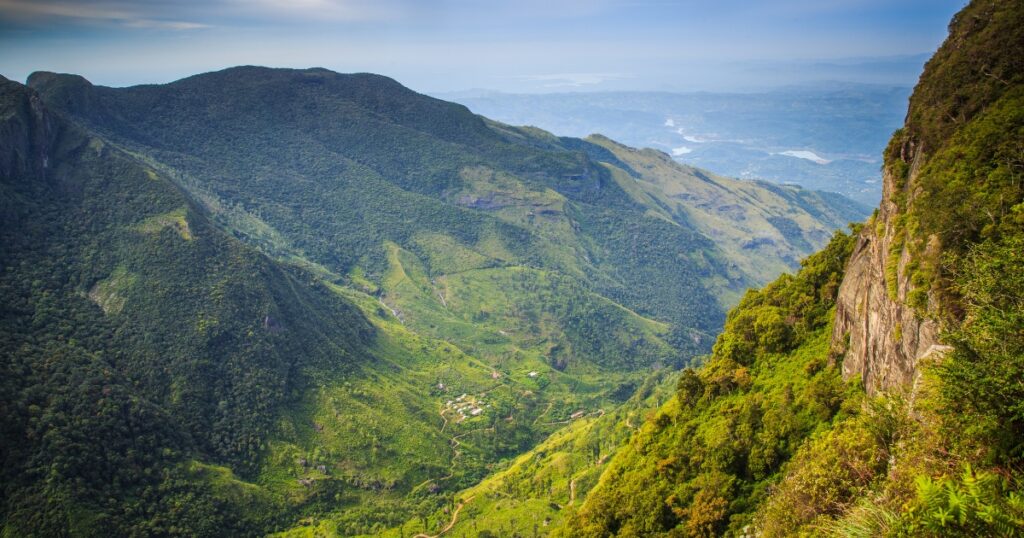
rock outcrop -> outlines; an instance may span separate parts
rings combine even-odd
[[[1011,200],[1013,189],[999,192],[998,175],[960,178],[961,188],[945,188],[953,178],[936,176],[960,159],[973,159],[971,166],[994,171],[993,156],[975,155],[966,150],[962,157],[945,156],[944,164],[935,169],[932,160],[953,144],[970,145],[970,139],[957,141],[957,136],[967,130],[973,119],[1024,83],[1024,13],[1018,2],[1002,0],[975,0],[952,19],[949,36],[927,65],[911,97],[905,127],[895,134],[885,156],[883,198],[877,213],[861,231],[839,291],[833,337],[833,349],[841,350],[842,370],[845,377],[860,377],[869,393],[911,383],[923,357],[949,349],[939,343],[939,318],[957,323],[962,312],[947,280],[952,276],[943,265],[944,255],[961,251],[975,243],[995,232],[996,213],[1005,212],[997,203],[983,222],[966,213],[941,219],[936,214],[954,215],[958,200],[941,200],[946,196],[976,196],[975,205],[986,196]]]
[[[901,233],[895,223],[900,211],[894,197],[901,189],[890,171],[885,171],[883,197],[878,214],[861,231],[847,267],[837,298],[836,315],[832,339],[834,349],[842,349],[842,371],[845,378],[859,376],[869,392],[906,384],[912,381],[918,363],[938,341],[938,324],[933,320],[920,317],[914,309],[906,304],[911,287],[908,268],[911,258],[908,246],[896,247],[899,254],[891,254]],[[886,265],[896,260],[895,286],[887,285]],[[911,171],[906,189],[915,184],[916,166]]]

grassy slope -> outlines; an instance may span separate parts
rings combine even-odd
[[[749,292],[730,316],[724,333],[719,337],[713,357],[698,371],[686,370],[680,379],[676,396],[666,403],[613,458],[583,507],[554,534],[567,536],[642,535],[674,531],[687,535],[735,533],[750,522],[758,503],[766,497],[767,487],[778,479],[779,470],[805,438],[848,411],[840,409],[847,389],[840,380],[838,369],[828,363],[830,306],[853,241],[849,236],[837,235],[825,250],[808,258],[797,276],[786,275],[760,291]]]
[[[586,140],[603,148],[637,175],[631,175],[621,168],[613,172],[616,180],[634,199],[648,207],[650,212],[686,226],[692,226],[714,241],[741,273],[750,276],[756,285],[763,285],[774,276],[796,268],[799,260],[823,247],[834,229],[845,227],[848,222],[861,220],[867,214],[852,207],[833,207],[816,193],[794,187],[726,178],[677,163],[664,153],[649,149],[638,150],[624,146],[604,137],[595,135]]]
[[[452,494],[443,507],[427,517],[414,518],[374,536],[406,536],[420,532],[432,534],[445,527],[452,521],[452,510],[462,505],[455,523],[445,534],[453,536],[476,536],[478,532],[486,530],[502,535],[545,533],[556,526],[580,505],[596,482],[605,464],[644,418],[649,409],[670,396],[675,378],[674,373],[665,370],[649,377],[628,401],[608,412],[603,409],[592,411],[577,419],[550,417],[551,408],[536,421],[551,421],[557,423],[560,429],[524,454],[501,465],[477,484]],[[338,531],[337,523],[329,519],[311,520],[281,535],[286,536],[314,535],[319,532],[329,536]]]
[[[550,367],[541,351],[548,348],[547,340],[490,330],[495,339],[480,341],[489,322],[508,329],[508,324],[487,320],[472,325],[457,317],[464,307],[438,308],[434,296],[422,292],[401,265],[390,271],[384,280],[393,291],[383,296],[388,302],[344,286],[333,288],[361,308],[376,327],[378,335],[360,372],[341,379],[323,378],[281,422],[280,431],[285,433],[271,441],[258,482],[273,491],[286,492],[292,501],[346,535],[373,532],[432,512],[445,497],[430,494],[435,491],[454,492],[477,482],[500,461],[515,455],[570,422],[570,415],[581,410],[591,416],[613,408],[631,391],[643,373],[625,375],[583,371],[564,373]],[[464,323],[466,343],[477,351],[467,356],[462,346],[427,336],[430,324]],[[479,416],[459,413],[457,407],[447,404],[464,395],[483,411]],[[614,314],[634,316],[635,322],[654,330],[662,326],[613,307]],[[414,318],[428,330],[413,333]],[[471,312],[479,312],[480,302],[473,302]],[[495,292],[493,285],[483,285],[484,291]],[[400,253],[395,246],[392,252],[397,263]],[[487,269],[486,273],[504,272],[508,269]],[[429,303],[417,309],[417,301]],[[461,334],[449,328],[445,334]],[[312,479],[310,486],[298,481]],[[323,463],[326,473],[316,468]]]

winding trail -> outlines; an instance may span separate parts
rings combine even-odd
[[[473,495],[458,504],[453,512],[450,522],[436,535],[430,535],[423,533],[416,534],[413,538],[437,538],[452,529],[457,522],[460,511],[463,507],[474,499],[476,495]]]
[[[543,417],[549,412],[552,407],[554,402],[550,401],[548,404],[547,408],[539,415],[537,417],[533,423],[533,425],[536,425],[540,420]]]
[[[448,420],[444,412],[445,411],[444,404],[439,404],[439,414],[443,420],[443,424],[441,429],[440,432],[443,433],[448,423]]]
[[[494,431],[494,427],[489,427],[468,431],[450,438],[450,444],[453,451],[453,456],[451,460],[450,469],[448,474],[439,478],[432,478],[428,479],[414,487],[410,492],[410,494],[415,492],[424,486],[432,482],[443,482],[453,477],[456,469],[458,459],[462,453],[459,449],[461,445],[459,438],[475,433],[483,431]]]

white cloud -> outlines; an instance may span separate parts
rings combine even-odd
[[[197,29],[210,28],[211,25],[201,23],[182,21],[170,21],[147,19],[132,19],[123,22],[123,25],[134,28],[151,28],[177,30],[193,30]]]
[[[0,0],[0,17],[31,19],[59,18],[95,22],[103,22],[135,28],[155,28],[177,30],[191,30],[211,27],[210,25],[198,22],[160,18],[154,9],[146,9],[146,5],[112,1],[84,2],[73,2],[42,0],[37,1],[25,0]]]
[[[778,153],[778,154],[802,159],[809,160],[818,164],[829,164],[831,161],[822,157],[811,151],[805,150],[790,150],[782,152]]]
[[[665,120],[664,125],[664,126],[669,127],[675,127],[675,123],[673,119],[669,118]]]
[[[414,9],[414,4],[401,1],[343,0],[223,0],[223,9],[233,15],[242,15],[272,17],[282,17],[290,19],[325,21],[342,21],[346,22],[384,20],[398,18]]]
[[[682,147],[672,148],[672,156],[681,156],[692,152],[693,150],[691,148],[684,146],[680,146]]]

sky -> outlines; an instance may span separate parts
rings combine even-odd
[[[913,85],[925,60],[945,38],[949,18],[966,3],[962,0],[406,0],[0,0],[0,75],[23,82],[31,72],[41,70],[81,74],[94,83],[113,86],[168,82],[191,75],[238,65],[264,65],[278,67],[323,67],[341,72],[372,72],[387,75],[418,91],[438,93],[480,89],[513,92],[547,92],[625,90],[650,91],[754,91],[778,86],[834,81]]]

